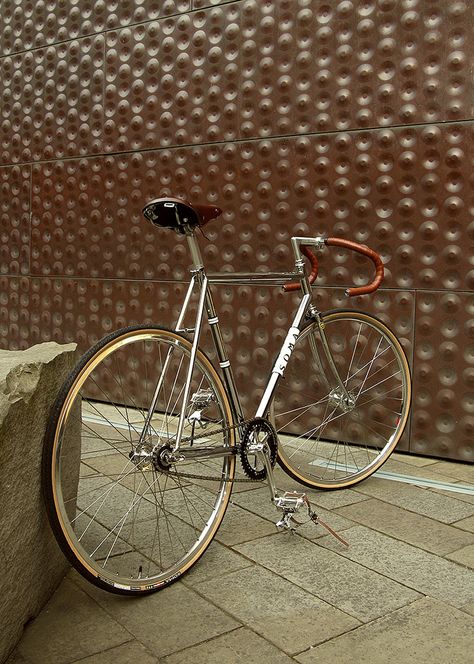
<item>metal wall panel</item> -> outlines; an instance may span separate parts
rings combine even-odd
[[[206,229],[207,241],[203,243],[206,264],[211,270],[292,269],[292,256],[288,238],[293,234],[341,235],[369,245],[382,254],[386,268],[385,286],[395,288],[473,289],[474,273],[469,252],[462,249],[474,241],[474,226],[470,204],[472,198],[473,124],[457,123],[453,125],[385,129],[193,147],[44,163],[33,166],[32,233],[32,270],[34,274],[116,278],[184,279],[190,262],[184,240],[147,224],[140,213],[145,201],[159,195],[173,194],[194,200],[209,200],[224,207],[225,215]],[[370,279],[371,263],[348,252],[332,250],[323,263],[318,285],[341,286],[349,285],[355,272],[358,285]]]
[[[239,30],[239,5],[232,4],[221,7],[148,23],[107,34],[107,47],[105,106],[106,119],[104,130],[106,151],[132,150],[235,139],[237,134],[237,107],[240,65],[238,42]]]
[[[30,257],[30,196],[31,166],[14,166],[10,167],[0,168],[0,274],[28,274]]]
[[[472,19],[472,2],[413,2],[409,0],[370,0],[330,2],[315,2],[303,0],[249,0],[243,3],[242,34],[243,42],[242,137],[343,130],[359,127],[388,126],[461,119],[472,116],[473,103],[470,73],[473,51],[471,35]]]
[[[401,446],[413,452],[473,461],[473,303],[474,273],[473,176],[473,2],[437,0],[146,0],[57,1],[1,0],[0,19],[0,342],[3,347],[23,347],[46,340],[77,341],[83,350],[113,328],[142,320],[173,324],[190,262],[182,238],[152,227],[140,215],[144,202],[157,195],[175,195],[222,206],[224,216],[208,226],[201,246],[210,271],[283,270],[291,268],[290,236],[295,233],[342,235],[373,246],[382,254],[387,272],[383,291],[348,302],[342,287],[370,279],[370,267],[365,260],[335,249],[324,252],[316,295],[321,308],[350,305],[372,311],[393,326],[407,350],[414,377],[415,395],[412,420]],[[252,289],[218,288],[216,297],[246,409],[252,411],[296,300],[274,288]]]
[[[103,116],[104,37],[99,35],[17,54],[0,59],[0,69],[1,163],[18,163],[43,159],[50,159],[94,153],[100,151],[102,144]]]
[[[416,297],[415,356],[414,373],[414,401],[412,425],[412,451],[422,454],[432,454],[443,457],[452,457],[467,461],[472,460],[472,448],[474,437],[474,293],[418,291]]]
[[[192,0],[149,0],[145,3],[132,0],[47,0],[2,0],[0,8],[0,40],[1,50],[4,55],[78,38],[91,34],[190,10]]]

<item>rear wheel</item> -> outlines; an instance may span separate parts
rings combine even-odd
[[[46,503],[53,530],[63,551],[80,573],[100,587],[122,594],[137,594],[154,591],[177,579],[198,560],[212,540],[222,520],[229,500],[235,468],[234,455],[169,464],[169,453],[175,442],[180,412],[186,412],[183,435],[194,448],[235,445],[231,411],[222,381],[204,354],[198,351],[191,383],[190,398],[183,404],[183,396],[192,343],[175,332],[153,327],[135,327],[120,330],[101,341],[83,357],[65,384],[57,400],[45,441],[43,468]],[[149,428],[138,444],[154,393],[157,398]],[[192,475],[220,477],[220,481],[195,480]]]
[[[307,486],[325,489],[336,489],[354,485],[372,474],[385,462],[399,441],[408,419],[411,396],[411,382],[408,364],[403,348],[388,327],[376,318],[362,312],[341,310],[323,314],[324,329],[331,353],[346,392],[339,388],[329,369],[323,352],[317,323],[311,322],[302,330],[283,377],[278,384],[271,407],[272,420],[279,435],[279,463],[288,474]],[[324,371],[320,371],[317,360],[318,356]]]

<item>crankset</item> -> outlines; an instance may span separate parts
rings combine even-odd
[[[240,451],[240,456],[242,467],[245,473],[250,479],[258,481],[266,478],[266,469],[261,463],[259,467],[259,453],[269,455],[271,466],[274,467],[276,461],[278,449],[278,440],[276,431],[269,421],[263,418],[255,418],[248,422],[241,440]]]

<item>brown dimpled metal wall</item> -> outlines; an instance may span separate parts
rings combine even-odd
[[[139,213],[145,201],[159,195],[185,196],[193,201],[214,203],[226,210],[221,219],[209,225],[202,247],[210,270],[291,269],[290,237],[294,234],[330,234],[368,244],[381,253],[387,270],[384,285],[376,294],[347,301],[343,287],[369,279],[369,265],[336,248],[323,256],[316,292],[320,307],[355,306],[375,313],[394,328],[407,350],[414,378],[414,401],[410,424],[401,445],[407,452],[474,461],[474,362],[473,79],[473,4],[468,0],[123,0],[0,0],[0,344],[6,348],[23,348],[46,340],[77,341],[82,350],[116,327],[144,320],[173,325],[190,264],[184,243],[172,233],[154,229]],[[247,412],[251,411],[263,387],[269,366],[288,325],[295,297],[273,288],[221,287],[215,294]]]

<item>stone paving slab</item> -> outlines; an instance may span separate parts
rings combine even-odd
[[[311,502],[324,508],[329,509],[365,500],[366,496],[351,489],[345,489],[334,491],[330,491],[310,488],[302,485],[297,482],[278,467],[275,467],[275,481],[278,488],[283,491],[290,491],[307,492]]]
[[[415,513],[407,511],[376,499],[370,499],[366,501],[338,509],[337,513],[361,524],[431,552],[442,556],[474,542],[474,536],[457,528]]]
[[[133,466],[126,453],[115,453],[102,456],[88,458],[84,463],[87,466],[92,470],[103,475],[110,476],[119,477],[133,470]],[[140,472],[135,471],[132,475],[141,476]]]
[[[266,535],[275,533],[276,529],[275,524],[268,521],[239,507],[237,504],[233,503],[228,507],[224,518],[216,535],[216,540],[226,545],[231,546],[235,544],[255,539]],[[246,491],[240,495],[246,495]]]
[[[438,461],[429,468],[437,473],[443,474],[445,476],[451,477],[463,483],[472,484],[474,485],[474,465],[465,463],[457,463],[446,461]]]
[[[437,459],[430,457],[415,456],[413,455],[394,452],[389,459],[397,460],[403,463],[405,463],[411,466],[420,467],[430,466],[437,463]]]
[[[290,655],[333,637],[359,625],[359,621],[326,603],[299,587],[259,566],[255,566],[217,579],[199,584],[195,587],[198,592],[264,637]]]
[[[376,664],[467,664],[474,649],[474,618],[454,608],[434,599],[428,597],[419,600],[390,614],[299,655],[296,659],[302,664],[333,662],[339,664],[354,664],[360,662],[368,662]]]
[[[337,549],[340,554],[406,586],[422,593],[449,603],[458,608],[474,600],[474,579],[472,571],[445,559],[362,526],[357,526],[346,533],[351,545],[343,550]],[[336,548],[332,538],[326,537],[318,541],[332,550]]]
[[[474,544],[470,545],[462,548],[446,556],[446,558],[452,560],[472,569],[474,569]],[[472,582],[474,585],[474,575]]]
[[[237,467],[235,473],[235,479],[237,480],[233,485],[232,492],[233,494],[243,492],[255,490],[261,486],[260,482],[237,481],[239,480],[246,480],[248,479],[244,472]],[[219,482],[205,479],[192,479],[193,484],[215,492],[219,489]],[[216,467],[215,471],[209,471],[214,475],[219,474],[219,471]],[[203,472],[201,468],[199,472]]]
[[[185,584],[192,587],[208,579],[214,579],[245,568],[255,564],[236,552],[214,540],[204,554],[185,576]]]
[[[103,610],[84,592],[69,580],[65,579],[37,619],[26,628],[17,651],[18,655],[23,657],[28,664],[65,664],[108,649],[132,640],[132,634]]]
[[[80,664],[130,664],[134,663],[139,664],[160,664],[160,660],[153,655],[149,653],[145,647],[137,641],[134,640],[123,645],[80,660]]]
[[[402,585],[356,563],[351,563],[342,556],[296,535],[289,535],[285,538],[279,536],[267,537],[234,547],[239,551],[261,565],[280,575],[323,600],[363,622],[373,619],[413,601],[419,597],[418,593]],[[346,548],[334,540],[341,549]]]
[[[241,628],[199,645],[169,656],[163,660],[163,664],[274,664],[289,664],[294,663],[294,659],[289,657],[267,641],[246,628]]]
[[[470,516],[474,514],[474,506],[458,499],[446,495],[413,485],[392,481],[388,481],[371,477],[365,482],[357,486],[357,491],[410,511],[420,514],[444,523],[451,523]]]
[[[281,511],[277,510],[270,499],[268,489],[265,487],[256,491],[239,494],[232,498],[233,503],[245,509],[266,519],[272,523],[274,527],[272,532],[276,532],[275,522],[281,517]],[[307,512],[301,511],[297,517],[297,521],[304,524],[296,528],[298,533],[309,539],[316,539],[325,535],[327,531],[309,520]],[[330,526],[337,531],[342,531],[354,525],[354,522],[349,520],[338,514],[313,505],[313,507],[319,516],[329,523]],[[313,503],[314,494],[311,494],[311,503]]]
[[[469,532],[474,533],[474,516],[461,520],[454,523],[456,527]]]
[[[270,664],[344,662],[440,664],[467,663],[473,651],[474,593],[472,562],[474,523],[474,497],[372,478],[354,488],[335,492],[307,491],[316,510],[330,525],[342,530],[351,545],[348,550],[313,524],[305,524],[298,535],[276,532],[274,523],[279,514],[269,501],[268,487],[243,483],[244,490],[235,493],[218,535],[197,565],[179,582],[155,594],[137,599],[111,595],[89,584],[73,570],[38,619],[26,628],[23,638],[7,664],[165,664]],[[404,473],[419,476],[430,475],[456,483],[455,473],[435,460],[395,455],[390,461],[412,467]],[[301,491],[306,490],[277,470],[279,487]]]
[[[458,501],[469,503],[472,505],[474,504],[474,495],[466,493],[460,492],[456,492],[440,489],[429,488],[429,490],[436,493],[450,497],[454,497]],[[455,481],[454,484],[458,484],[460,483]]]
[[[363,502],[368,499],[368,497],[357,491],[350,489],[344,489],[339,491],[323,491],[313,492],[310,499],[312,504],[316,506],[321,507],[328,510],[332,510],[343,506]]]
[[[433,465],[426,465],[422,467],[415,467],[404,458],[394,457],[393,454],[373,476],[372,478],[383,479],[383,473],[394,473],[427,480],[433,480],[440,482],[452,483],[456,481],[454,478],[448,475],[444,475],[440,470],[436,472]],[[357,486],[357,488],[364,485],[365,481]]]
[[[156,593],[140,598],[131,598],[110,594],[93,586],[74,573],[72,578],[110,615],[120,624],[126,626],[128,631],[154,655],[158,657],[163,657],[171,653],[204,641],[240,626],[238,622],[182,584],[176,583]]]

